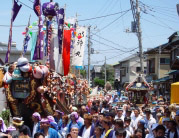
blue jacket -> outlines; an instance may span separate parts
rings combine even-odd
[[[71,122],[67,125],[68,129],[68,133],[70,133],[72,125],[72,121],[69,121]],[[81,122],[77,122],[78,129],[80,130],[83,124]]]
[[[48,131],[49,138],[60,138],[59,134],[58,133],[55,129],[51,128],[49,128]],[[44,130],[42,130],[44,129],[40,130],[40,132],[44,133]]]
[[[93,123],[91,126],[90,133],[90,137],[94,135],[94,133],[95,127]],[[80,130],[79,132],[79,136],[83,137],[82,136],[82,135],[85,125],[83,125]]]

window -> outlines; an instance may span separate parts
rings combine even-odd
[[[126,76],[126,67],[122,67],[121,70],[121,74],[122,76]]]
[[[170,59],[168,58],[160,58],[160,64],[170,64]]]
[[[153,58],[149,60],[149,73],[155,73],[155,58]]]
[[[140,72],[141,71],[141,67],[136,67],[136,72]]]

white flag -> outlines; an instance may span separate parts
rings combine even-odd
[[[86,27],[77,27],[76,30],[75,42],[74,47],[72,54],[73,58],[72,56],[72,66],[83,66],[84,51],[86,36]]]

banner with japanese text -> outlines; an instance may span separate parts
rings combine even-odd
[[[84,50],[85,46],[86,34],[86,27],[79,27],[79,25],[76,29],[76,33],[75,38],[74,48],[72,54],[73,58],[72,56],[72,66],[83,66]]]

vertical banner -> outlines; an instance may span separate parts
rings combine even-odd
[[[11,44],[12,42],[12,29],[13,23],[19,11],[22,6],[23,5],[18,5],[17,1],[15,0],[13,1],[13,5],[11,15],[11,20],[9,33],[8,48],[5,59],[5,63],[8,63],[10,59]]]
[[[63,55],[62,53],[63,57],[62,55],[63,59],[63,63],[64,71],[64,76],[68,75],[70,66],[70,52],[71,38],[71,30],[64,30],[64,34],[63,45]]]
[[[56,29],[53,34],[51,45],[52,43],[54,45],[53,52],[54,50],[53,54],[53,58],[55,66],[55,72],[56,72],[62,75],[64,74],[63,68],[62,55],[63,54],[59,54],[59,48],[58,41],[59,43],[58,38],[56,30],[57,31]]]
[[[78,66],[82,67],[83,65],[84,51],[86,36],[86,27],[77,27],[76,30],[75,42],[74,47],[72,54],[73,58],[72,56],[72,66]]]
[[[36,44],[35,51],[33,56],[33,60],[42,60],[43,58],[43,37],[44,39],[43,35],[44,37],[43,30],[43,25],[42,16],[42,12],[40,0],[35,0],[34,2],[33,9],[34,7],[34,12],[36,13],[39,18],[39,20],[38,27],[39,25],[38,32],[38,36]]]
[[[59,49],[59,54],[63,53],[62,52],[62,45],[63,35],[64,21],[64,8],[62,8],[58,10],[57,13],[57,17],[58,31],[58,40],[59,42],[58,41]]]
[[[71,54],[74,47],[75,40],[75,36],[76,26],[77,19],[74,17],[70,17],[72,18],[67,18],[65,22],[68,26],[71,31],[71,44],[70,48],[71,52],[70,50]]]

